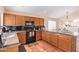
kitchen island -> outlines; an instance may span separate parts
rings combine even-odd
[[[46,30],[44,31],[42,31],[42,39],[52,45],[64,51],[68,52],[72,52],[79,51],[79,33],[74,33],[76,32],[71,33],[73,32],[68,32],[55,30],[50,31]]]

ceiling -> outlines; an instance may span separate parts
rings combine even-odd
[[[34,15],[42,16],[47,17],[53,17],[51,18],[56,17],[60,17],[67,14],[65,13],[67,12],[72,13],[78,10],[79,10],[79,7],[77,6],[6,6],[4,7],[6,11],[13,11],[18,12],[22,12],[27,14],[28,13]]]

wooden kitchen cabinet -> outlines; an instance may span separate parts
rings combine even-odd
[[[25,25],[25,21],[34,21],[35,26],[44,26],[44,19],[42,18],[34,17],[26,16],[22,16],[18,15],[10,14],[5,13],[4,16],[3,20],[4,18],[3,23],[3,25],[10,26],[21,26]]]
[[[50,41],[50,45],[51,43],[52,45],[57,47],[58,45],[58,38],[57,33],[52,32],[54,33],[50,32],[49,37]]]
[[[46,38],[46,32],[44,31],[42,31],[42,40],[44,40],[45,42]]]
[[[42,39],[42,31],[36,31],[36,39],[37,41]]]
[[[74,37],[62,34],[60,34],[58,38],[59,39],[58,44],[58,48],[59,48],[67,52],[74,51],[75,51],[75,41]]]
[[[44,40],[51,44],[52,44],[52,45],[57,47],[58,42],[57,35],[58,34],[50,32],[44,31],[42,33],[42,40]]]
[[[62,34],[55,32],[42,31],[42,40],[43,40],[58,48],[59,48],[64,51],[68,52],[72,51],[76,51],[76,37],[70,35]]]
[[[3,21],[3,25],[8,26],[15,26],[15,15],[11,14],[4,14]]]
[[[24,23],[26,21],[30,21],[30,17],[26,16],[24,16]]]
[[[19,32],[18,35],[19,40],[21,44],[25,44],[26,42],[26,33],[24,32]]]
[[[16,26],[21,26],[26,24],[24,24],[24,20],[23,16],[16,15]]]
[[[35,23],[35,26],[44,26],[44,19],[42,18],[36,18],[34,19]]]
[[[35,23],[35,17],[30,17],[30,21],[34,21]]]
[[[39,18],[35,18],[34,20],[35,24],[35,26],[39,26],[40,24],[40,20],[39,22],[40,19]]]
[[[24,19],[24,23],[27,21],[33,21],[36,22],[34,20],[36,19],[33,17],[25,16]]]
[[[42,31],[42,40],[47,41],[45,42],[49,42],[50,41],[49,36],[49,32],[45,31]]]
[[[44,26],[44,19],[43,18],[39,18],[39,20],[40,26]]]

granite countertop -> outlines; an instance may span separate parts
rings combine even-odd
[[[54,32],[62,34],[70,35],[74,36],[78,36],[79,34],[79,32],[74,32],[66,31],[62,30],[64,31],[58,30],[32,30],[35,31],[43,31]],[[26,32],[26,30],[21,30],[23,31],[17,31],[5,32],[6,33],[13,33],[11,32],[15,33],[13,32],[17,33],[22,32]]]
[[[0,32],[0,34],[3,33],[14,33],[25,32],[29,32],[31,31],[22,30],[20,31],[16,31],[4,32]],[[32,30],[35,31],[43,31],[41,30]]]
[[[62,34],[70,35],[74,36],[78,36],[79,34],[79,32],[71,32],[67,31],[55,30],[44,30],[50,32],[54,32]]]

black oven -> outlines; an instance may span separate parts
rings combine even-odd
[[[36,31],[34,31],[35,27],[34,25],[34,21],[26,21],[25,24],[26,36],[26,44],[32,43],[36,41]]]

